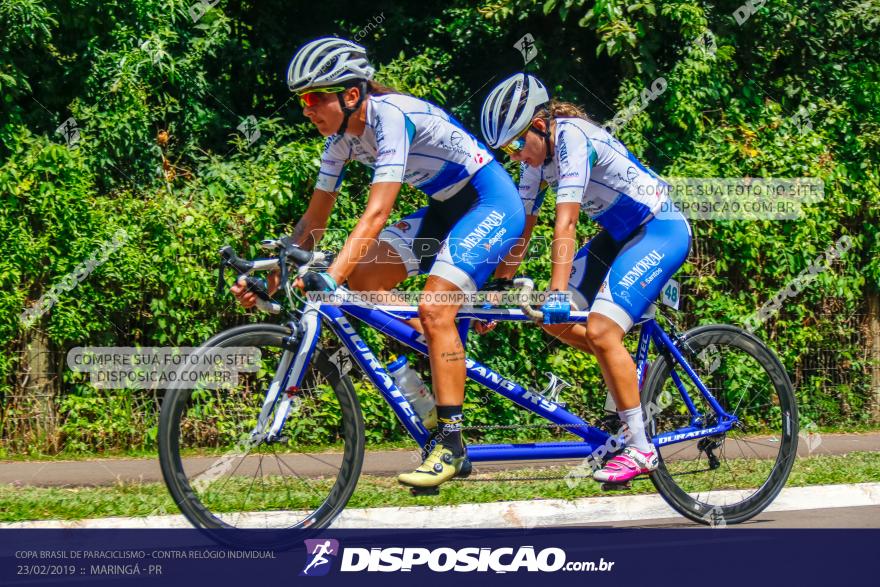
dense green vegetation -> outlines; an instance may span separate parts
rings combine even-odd
[[[686,301],[675,319],[681,327],[710,322],[742,323],[845,234],[853,246],[756,331],[776,348],[796,383],[803,419],[821,425],[865,424],[873,418],[871,378],[870,313],[880,314],[880,42],[880,5],[875,1],[773,0],[739,24],[739,1],[518,0],[366,3],[222,0],[194,23],[189,0],[0,0],[0,349],[0,452],[149,448],[155,439],[155,398],[153,394],[97,391],[66,369],[64,356],[74,345],[194,345],[225,326],[265,318],[233,306],[231,297],[215,299],[217,249],[226,242],[253,256],[259,239],[287,231],[304,210],[315,177],[321,141],[287,93],[283,73],[297,45],[327,33],[355,38],[368,47],[384,82],[441,104],[474,130],[481,101],[493,83],[525,65],[514,44],[528,32],[538,52],[525,68],[540,75],[560,97],[582,104],[596,120],[607,121],[662,75],[669,87],[617,133],[636,154],[663,175],[701,177],[818,177],[825,183],[825,197],[794,221],[694,221],[695,249],[682,273]],[[551,343],[537,328],[506,326],[471,343],[470,353],[492,357],[500,372],[537,382],[548,369],[581,385],[579,400],[598,412],[604,394],[594,359]],[[20,315],[104,245],[122,228],[126,239],[72,291],[61,292],[49,311],[26,327]],[[363,204],[370,174],[355,164],[334,212],[330,226],[350,230]],[[521,422],[513,407],[470,389],[469,421],[476,424]],[[389,410],[365,390],[365,412],[378,441],[401,438]],[[395,214],[407,214],[424,203],[425,195],[406,189]],[[252,143],[237,128],[247,116],[255,116],[261,135]],[[546,280],[549,263],[539,256],[528,263],[525,272]],[[546,203],[536,235],[552,235],[552,201]],[[71,146],[57,129],[72,116],[79,139]],[[580,228],[584,239],[596,229],[585,221]],[[163,146],[156,138],[163,129],[170,137]],[[323,244],[339,246],[341,234]]]

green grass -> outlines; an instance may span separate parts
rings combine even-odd
[[[127,483],[105,487],[61,488],[0,486],[0,522],[52,519],[70,520],[116,516],[138,516],[179,513],[162,483],[139,484]],[[446,505],[544,498],[573,499],[606,494],[591,479],[580,479],[570,488],[564,479],[536,481],[499,481],[508,477],[564,475],[570,468],[504,471],[480,475],[468,480],[445,484],[438,496],[414,497],[398,485],[393,477],[362,476],[348,507],[410,506],[415,505]],[[289,509],[291,504],[317,503],[332,482],[327,480],[294,483],[287,480],[283,483],[270,479],[256,483],[248,495],[251,478],[236,478],[222,494],[212,498],[211,507],[214,511],[240,511],[246,509]],[[868,482],[880,480],[880,452],[859,452],[846,455],[816,456],[797,460],[788,482],[789,486]],[[770,464],[765,461],[732,462],[736,475],[725,472],[723,466],[716,474],[711,487],[753,487]],[[655,490],[649,480],[639,480],[625,494],[651,493]],[[697,475],[687,480],[689,490],[708,488],[708,475]]]
[[[16,462],[45,461],[76,461],[109,458],[117,459],[128,458],[157,458],[156,449],[132,449],[95,452],[63,452],[55,454],[35,453],[8,453],[0,447],[0,460]],[[821,426],[811,432],[827,434],[863,434],[880,432],[880,427],[868,425],[850,425],[846,426]],[[405,449],[410,450],[415,449],[415,443],[410,439],[385,442],[371,442],[367,444],[367,449],[376,451]],[[342,452],[342,443],[309,446],[297,445],[296,452]],[[181,452],[184,456],[217,455],[227,453],[230,447],[219,447],[214,449],[185,450]]]

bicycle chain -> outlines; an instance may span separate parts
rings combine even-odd
[[[528,425],[488,425],[466,426],[462,426],[461,431],[474,430],[486,430],[495,429],[499,430],[522,429],[540,429],[563,428],[586,427],[590,425],[584,424],[547,425],[543,424],[532,424]]]
[[[546,429],[561,428],[565,429],[570,428],[581,428],[590,427],[590,424],[585,423],[583,424],[532,424],[510,425],[488,425],[466,426],[462,426],[461,431],[472,430],[509,429]]]
[[[588,428],[591,424],[530,424],[508,425],[486,425],[462,426],[461,431],[509,430],[524,429],[559,429]],[[560,475],[556,476],[510,477],[483,479],[465,478],[452,479],[457,482],[497,482],[520,481],[550,481],[564,479],[593,479],[590,475]],[[341,364],[345,358],[344,348],[340,347],[329,359],[336,364],[342,374],[350,370],[350,361],[345,361],[347,367],[344,372]]]
[[[561,428],[565,429],[590,427],[590,424],[534,424],[512,425],[488,425],[466,426],[462,426],[462,432],[469,430],[490,430],[531,429],[546,429]],[[563,479],[592,479],[591,475],[561,475],[557,476],[508,477],[483,479],[463,478],[453,479],[457,482],[488,482],[511,481],[551,481]]]

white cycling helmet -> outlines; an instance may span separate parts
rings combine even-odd
[[[508,143],[527,128],[537,109],[549,101],[549,95],[543,83],[535,77],[528,74],[518,73],[501,82],[492,90],[483,103],[481,114],[481,131],[488,145],[492,148],[497,148]]]
[[[356,80],[372,80],[375,70],[368,61],[365,48],[350,41],[334,37],[324,37],[310,42],[299,49],[288,66],[287,81],[290,91],[301,92],[308,89],[335,85]]]

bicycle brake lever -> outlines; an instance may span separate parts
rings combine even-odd
[[[226,262],[221,261],[218,272],[218,279],[216,288],[215,295],[219,297],[225,293],[225,272]]]
[[[218,250],[221,258],[218,274],[218,279],[216,291],[216,295],[220,296],[224,294],[226,290],[225,273],[226,267],[230,265],[229,260],[234,256],[234,252],[231,246],[227,245]]]
[[[289,273],[287,265],[287,251],[285,247],[281,247],[279,254],[280,278],[279,289],[286,292],[286,288],[289,277]]]

